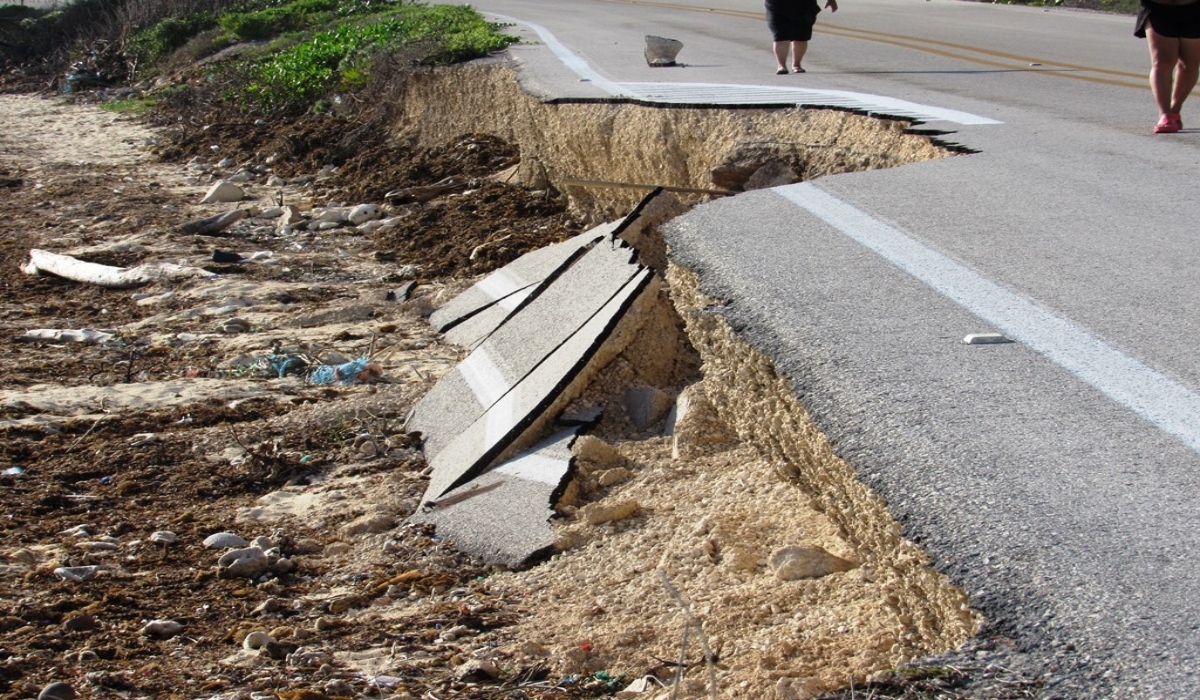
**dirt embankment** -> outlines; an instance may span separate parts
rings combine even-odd
[[[601,463],[580,463],[578,501],[555,520],[561,552],[527,572],[495,571],[464,558],[428,528],[405,524],[426,484],[423,459],[402,421],[413,403],[464,354],[432,333],[423,317],[475,278],[530,250],[627,211],[643,193],[625,188],[554,188],[564,178],[713,188],[768,154],[804,176],[908,162],[944,154],[896,124],[839,112],[662,110],[627,105],[545,106],[521,94],[507,68],[487,64],[418,76],[395,140],[354,154],[319,151],[343,125],[326,117],[289,125],[214,127],[184,146],[205,157],[178,165],[153,161],[149,145],[164,135],[95,109],[24,97],[0,97],[0,178],[5,198],[0,234],[5,383],[0,394],[0,475],[4,512],[0,573],[0,699],[32,697],[49,682],[67,682],[80,697],[495,697],[589,696],[615,692],[650,674],[645,697],[660,697],[683,667],[682,696],[708,695],[707,665],[695,642],[681,650],[682,611],[663,578],[679,590],[704,625],[720,695],[806,698],[962,643],[977,624],[963,597],[899,536],[884,507],[832,456],[768,362],[703,320],[704,301],[683,270],[673,270],[655,316],[584,397],[610,407],[593,435],[616,449]],[[217,277],[115,290],[16,272],[31,247],[112,265],[162,260],[206,269]],[[277,218],[248,217],[215,237],[183,234],[178,224],[236,206],[267,210],[281,201],[313,217],[333,205],[381,204],[379,225],[282,226]],[[694,403],[695,424],[674,441],[634,427],[621,405],[627,388],[644,384]],[[252,578],[230,576],[204,539],[226,531],[276,550],[269,568]],[[315,384],[300,374],[276,377],[281,356],[312,367],[370,357],[383,379],[369,384]],[[819,546],[850,564],[822,578],[779,578],[769,559],[786,546]],[[211,180],[245,171],[247,199],[235,205],[198,205]],[[109,330],[115,338],[99,345],[17,339],[32,329]],[[631,502],[640,506],[634,517],[592,526],[576,514],[580,504]],[[386,193],[443,183],[457,177],[454,187],[425,201]],[[671,144],[671,153],[646,154],[647,132]],[[146,626],[153,619],[179,622],[175,635]],[[238,262],[213,262],[216,249],[239,254]]]

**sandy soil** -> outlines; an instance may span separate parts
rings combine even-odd
[[[834,525],[757,453],[737,442],[708,409],[680,447],[651,428],[640,434],[620,410],[611,410],[594,435],[616,451],[581,466],[578,497],[555,522],[562,552],[526,572],[497,571],[467,559],[425,526],[405,524],[425,487],[424,461],[402,423],[410,407],[464,352],[440,342],[423,317],[481,274],[529,249],[570,235],[581,226],[546,197],[485,180],[519,157],[500,142],[466,135],[431,151],[403,152],[373,171],[360,160],[319,178],[320,155],[276,169],[288,184],[265,185],[274,152],[270,144],[239,148],[215,137],[175,156],[211,150],[203,162],[164,164],[150,154],[159,135],[137,122],[92,108],[21,96],[0,96],[0,269],[5,381],[0,389],[0,562],[0,698],[29,698],[51,682],[67,682],[82,698],[581,697],[623,692],[625,697],[668,697],[678,673],[680,696],[805,698],[850,684],[927,652],[913,640],[913,621],[889,601],[888,579],[859,562]],[[309,212],[330,202],[384,204],[377,190],[438,182],[457,166],[472,183],[431,201],[387,205],[393,229],[280,230],[275,219],[248,217],[215,237],[182,234],[179,224],[238,206],[268,209],[280,199]],[[667,306],[660,319],[617,360],[586,398],[617,405],[630,381],[652,381],[672,396],[686,389],[704,406],[704,382]],[[113,290],[17,271],[31,247],[121,266],[159,259],[216,272],[216,277]],[[263,359],[275,354],[317,366],[369,356],[383,371],[379,382],[315,385],[300,375],[269,378]],[[226,575],[204,539],[223,531],[275,548],[270,568],[251,578]],[[843,569],[819,578],[781,580],[769,560],[785,546],[818,546],[847,560]],[[247,200],[236,205],[198,205],[211,179],[243,168],[255,168]],[[114,339],[102,344],[20,340],[32,329],[107,329]],[[582,514],[589,503],[609,505],[628,516],[593,525]],[[696,631],[684,635],[687,603],[712,654],[706,662]],[[387,292],[416,279],[411,300],[388,301]],[[213,263],[216,248],[253,258],[234,263]],[[85,581],[65,580],[62,567],[79,567]],[[155,620],[179,622],[179,630],[156,631]],[[236,163],[212,165],[230,152]]]

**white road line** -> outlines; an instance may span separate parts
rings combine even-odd
[[[479,404],[485,410],[489,409],[507,393],[511,387],[503,373],[490,356],[485,348],[479,347],[458,365],[457,369],[471,390]]]
[[[1002,287],[862,211],[829,194],[810,182],[772,190],[944,295],[1015,340],[1020,341],[1175,438],[1200,453],[1200,395],[1094,337],[1080,327],[1045,310],[1025,298]]]
[[[566,47],[547,29],[537,24],[504,15],[491,14],[500,20],[526,26],[533,30],[562,63],[584,80],[612,96],[649,102],[694,105],[794,104],[808,106],[850,109],[867,113],[934,121],[945,121],[966,125],[995,125],[1003,122],[957,110],[920,104],[886,96],[846,91],[779,87],[773,86],[708,83],[638,82],[613,81],[602,77],[581,57]]]

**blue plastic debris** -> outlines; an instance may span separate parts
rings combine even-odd
[[[20,467],[11,467],[4,470],[2,474],[6,476],[12,476],[24,474],[24,470]]]

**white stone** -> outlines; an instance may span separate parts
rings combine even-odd
[[[203,204],[212,203],[235,202],[241,201],[245,195],[244,191],[236,185],[224,180],[218,180],[208,191],[200,203]]]
[[[627,500],[611,504],[595,503],[589,504],[580,510],[580,517],[589,525],[597,525],[609,522],[623,520],[633,516],[641,510],[640,504],[635,500]]]
[[[271,175],[267,181],[267,185],[271,187],[283,187],[286,185],[286,181],[281,177],[277,175]]]
[[[152,620],[142,628],[140,634],[143,636],[167,639],[178,635],[185,627],[177,621],[171,620]]]
[[[256,218],[271,219],[277,218],[283,215],[283,208],[278,206],[269,207],[258,213]]]
[[[244,650],[251,651],[259,649],[277,641],[271,635],[264,631],[251,631],[243,640],[242,645]]]
[[[245,547],[248,543],[245,539],[233,533],[227,532],[220,532],[209,536],[202,543],[204,547],[212,549],[225,549]]]
[[[245,548],[232,550],[221,556],[217,562],[220,576],[226,578],[254,578],[268,571],[270,564],[265,552],[257,547],[247,547]]]
[[[171,544],[177,542],[177,535],[173,531],[161,530],[153,533],[149,536],[150,541],[159,544]]]
[[[980,333],[978,334],[972,334],[968,335],[963,338],[963,343],[971,345],[978,344],[997,344],[1012,343],[1012,340],[1000,333]]]
[[[54,569],[53,573],[60,578],[66,581],[77,583],[81,583],[95,578],[96,574],[99,570],[98,566],[91,565],[89,566],[61,567]]]
[[[250,544],[261,549],[265,552],[272,549],[275,545],[271,538],[264,536],[260,536],[252,540]]]
[[[369,221],[380,219],[384,215],[379,206],[375,204],[363,204],[354,207],[347,213],[346,217],[352,224],[357,225]]]

